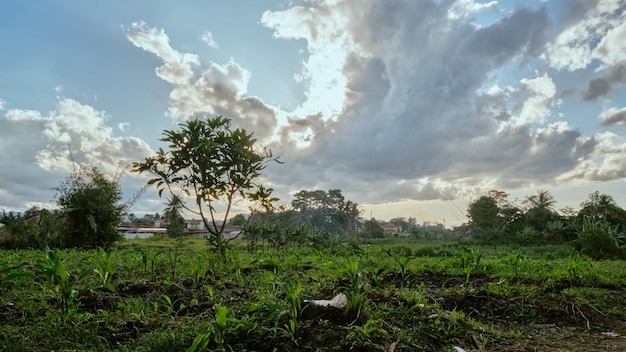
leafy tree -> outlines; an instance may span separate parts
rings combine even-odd
[[[389,223],[400,227],[401,229],[401,231],[407,231],[409,227],[409,223],[406,218],[402,217],[398,217],[390,220]]]
[[[588,199],[581,204],[581,208],[578,213],[577,217],[581,220],[598,220],[602,222],[615,225],[626,226],[626,211],[617,205],[612,196],[611,196],[597,191],[589,195]]]
[[[298,213],[301,222],[318,228],[331,233],[356,234],[356,220],[360,212],[358,204],[351,201],[346,201],[340,189],[332,189],[327,192],[322,190],[317,190],[311,191],[303,190],[295,194],[295,198],[292,202],[292,206]]]
[[[55,188],[56,192],[55,198],[61,210],[65,215],[65,228],[59,240],[60,247],[77,247],[84,248],[107,247],[123,237],[117,228],[122,221],[126,206],[120,203],[121,199],[121,190],[118,180],[112,179],[103,174],[95,168],[85,170],[81,169],[75,171]]]
[[[133,163],[133,172],[148,172],[155,176],[147,184],[156,186],[160,196],[165,190],[172,194],[181,192],[193,198],[194,206],[188,206],[184,201],[182,205],[187,211],[200,216],[210,235],[206,237],[220,252],[224,252],[227,243],[222,236],[232,206],[236,200],[248,200],[254,202],[267,209],[271,208],[273,202],[277,200],[271,196],[272,189],[255,183],[262,171],[271,160],[278,161],[266,147],[255,148],[257,140],[243,129],[231,130],[231,120],[220,116],[205,121],[197,119],[181,124],[179,130],[164,130],[162,141],[168,143],[169,151],[160,150],[153,156],[145,159],[144,163]],[[223,216],[219,215],[219,210],[223,210]]]
[[[361,226],[360,236],[368,238],[384,238],[384,231],[382,227],[376,219],[373,218],[365,222]]]
[[[237,215],[230,219],[229,223],[232,225],[237,226],[244,226],[246,223],[246,219],[244,215],[242,214],[237,214]]]
[[[470,220],[470,224],[473,230],[490,229],[502,225],[502,220],[499,215],[500,210],[495,199],[488,196],[482,196],[469,205],[468,216]]]

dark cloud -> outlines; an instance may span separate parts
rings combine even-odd
[[[582,101],[594,101],[600,97],[607,97],[613,92],[616,86],[626,84],[626,64],[621,64],[617,64],[608,68],[605,75],[601,77],[594,78],[590,81],[586,90],[581,93]]]
[[[618,109],[612,108],[602,113],[600,116],[602,126],[622,125],[626,125],[626,108]]]
[[[580,154],[576,141],[581,133],[567,130],[553,136],[563,140],[553,145],[540,135],[533,135],[528,126],[500,127],[513,119],[505,94],[476,94],[477,90],[485,83],[488,73],[519,58],[536,56],[543,50],[551,24],[545,9],[536,10],[520,9],[491,26],[479,29],[467,22],[450,20],[446,6],[428,2],[398,2],[369,3],[348,14],[354,39],[363,52],[348,55],[343,71],[347,81],[347,99],[342,112],[336,121],[315,120],[314,137],[308,151],[288,149],[281,150],[285,155],[292,173],[297,176],[293,186],[338,187],[372,201],[385,201],[394,199],[445,199],[454,193],[447,184],[453,184],[457,180],[479,175],[491,178],[515,178],[518,187],[535,178],[548,179],[575,165]],[[314,126],[308,118],[303,121],[292,120],[283,131],[301,131],[304,126]],[[284,175],[278,176],[271,171],[272,180],[276,175],[289,184],[293,180]],[[562,158],[571,155],[557,163],[547,162],[549,158]],[[531,170],[528,159],[537,162]],[[369,189],[366,195],[360,190]]]
[[[467,53],[480,56],[488,60],[493,61],[493,65],[499,66],[522,54],[533,56],[539,55],[543,50],[546,43],[546,32],[550,27],[551,22],[544,7],[535,12],[529,9],[522,8],[517,10],[513,14],[486,28],[475,31],[471,36],[467,44]]]

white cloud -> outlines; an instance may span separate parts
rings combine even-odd
[[[448,11],[450,18],[456,20],[470,16],[475,13],[487,10],[497,10],[498,1],[491,1],[486,3],[482,3],[471,0],[457,0],[451,7]]]
[[[531,79],[524,78],[520,82],[527,92],[528,92],[529,96],[523,103],[519,117],[516,122],[520,124],[544,123],[551,114],[550,106],[554,101],[556,94],[556,86],[551,78],[546,73],[542,76]]]
[[[200,37],[200,39],[204,42],[210,47],[214,48],[218,48],[218,45],[215,41],[213,37],[213,33],[206,31]]]
[[[180,120],[190,119],[203,115],[223,115],[232,119],[237,126],[242,126],[250,130],[254,130],[257,137],[261,139],[268,139],[273,133],[276,126],[276,113],[275,108],[265,103],[259,98],[246,95],[247,87],[251,73],[232,60],[223,65],[214,62],[202,63],[197,55],[178,52],[170,46],[169,38],[163,29],[149,28],[144,22],[132,25],[127,32],[128,39],[136,46],[154,54],[163,61],[163,65],[156,69],[157,76],[171,84],[172,90],[169,95],[170,105],[168,116]]]
[[[127,122],[117,123],[117,127],[121,132],[125,132],[129,130],[130,125],[131,124]]]
[[[598,134],[594,137],[596,146],[592,154],[584,160],[575,168],[565,173],[558,178],[559,181],[568,181],[580,179],[590,181],[607,181],[624,179],[626,176],[626,158],[623,157],[626,155],[626,138],[611,132],[606,132]]]
[[[586,68],[595,59],[599,60],[605,67],[612,65],[624,59],[624,44],[626,12],[622,1],[607,0],[600,0],[593,2],[588,2],[592,7],[584,12],[584,17],[579,20],[570,20],[571,24],[563,30],[549,46],[543,58],[553,67],[559,69],[566,69],[572,71]]]
[[[97,167],[104,173],[112,176],[131,161],[141,160],[153,152],[145,142],[135,137],[113,137],[111,128],[107,126],[108,114],[72,99],[59,99],[56,109],[44,115],[37,111],[14,109],[8,111],[4,116],[0,116],[0,169],[11,171],[2,175],[3,182],[0,186],[0,192],[8,193],[0,203],[0,207],[11,209],[24,209],[33,204],[43,204],[52,200],[52,187],[74,170],[76,163],[82,167]]]
[[[606,110],[601,113],[599,117],[603,126],[619,125],[626,125],[626,108],[619,109],[614,107]]]

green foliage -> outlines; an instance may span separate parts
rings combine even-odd
[[[0,232],[0,247],[9,249],[16,248],[37,248],[38,246],[35,236],[38,236],[48,242],[53,243],[58,239],[58,235],[62,227],[63,222],[59,212],[55,212],[35,207],[32,207],[22,214],[7,213],[3,211],[0,217],[0,223],[5,225]]]
[[[327,192],[322,190],[316,190],[312,191],[302,190],[296,193],[292,202],[292,207],[296,212],[300,223],[304,223],[330,233],[335,233],[352,235],[356,235],[356,224],[357,218],[360,212],[358,204],[349,200],[347,202],[340,189],[332,189]]]
[[[599,221],[605,223],[626,227],[626,211],[618,206],[612,196],[600,193],[597,191],[589,195],[588,199],[581,204],[581,208],[577,215],[578,219],[583,220]]]
[[[270,209],[276,199],[271,196],[272,189],[255,183],[270,160],[278,161],[266,147],[256,149],[256,140],[253,135],[242,129],[231,130],[231,120],[218,116],[207,120],[192,120],[180,125],[180,131],[164,130],[162,141],[168,143],[169,151],[160,150],[153,156],[145,159],[144,163],[133,163],[133,172],[148,172],[155,176],[147,184],[156,186],[160,196],[165,190],[171,194],[180,191],[194,200],[194,206],[188,206],[182,201],[181,206],[190,212],[199,215],[210,235],[208,238],[220,253],[224,252],[227,241],[223,237],[224,226],[227,222],[233,203],[239,199],[248,200],[257,204],[264,209]],[[223,217],[219,218],[219,213],[224,213]]]
[[[172,194],[167,203],[167,206],[163,213],[164,216],[167,223],[166,232],[168,236],[175,238],[182,237],[185,233],[186,225],[185,220],[182,213],[183,206],[182,201],[179,196]]]
[[[466,247],[461,247],[461,251],[459,257],[459,261],[460,267],[465,276],[465,282],[468,283],[470,278],[471,273],[475,271],[479,266],[482,255],[478,249],[470,249]]]
[[[383,328],[383,321],[379,319],[365,321],[367,322],[361,326],[357,325],[346,327],[347,332],[346,341],[350,347],[350,350],[371,347],[375,342],[382,339],[386,339],[389,333]]]
[[[57,295],[61,304],[61,311],[64,324],[75,311],[75,301],[78,297],[80,292],[77,288],[89,274],[89,271],[83,271],[77,278],[73,279],[64,266],[58,251],[50,249],[48,245],[40,238],[36,237],[37,241],[45,252],[45,260],[39,260],[34,264],[34,268],[38,273],[43,275],[46,280],[43,286],[52,289]]]
[[[436,351],[450,350],[451,346],[498,351],[517,346],[525,349],[546,350],[558,339],[569,350],[582,350],[567,345],[572,331],[599,328],[617,332],[625,317],[623,287],[626,277],[626,268],[621,260],[595,261],[564,244],[540,246],[473,245],[464,252],[457,244],[417,243],[402,238],[402,245],[363,246],[359,255],[351,255],[353,250],[295,245],[288,251],[278,250],[268,253],[243,251],[245,244],[234,241],[233,245],[243,250],[229,250],[224,257],[203,246],[194,247],[185,242],[179,247],[173,238],[156,242],[137,240],[131,244],[142,246],[143,255],[127,243],[115,250],[0,250],[0,301],[2,320],[0,327],[0,350],[10,350],[160,351],[336,351],[413,350]],[[348,301],[345,311],[303,305],[303,298],[328,299],[344,292]],[[436,256],[416,256],[404,265],[421,268],[418,275],[397,275],[399,263],[389,256],[390,252],[399,257],[418,254],[427,245]],[[156,253],[172,253],[176,248],[180,253],[175,275],[170,275],[167,259]],[[545,335],[545,325],[561,327]],[[103,289],[105,280],[116,290]]]
[[[577,245],[578,245],[582,253],[596,259],[604,259],[621,258],[624,254],[624,249],[619,246],[618,240],[621,236],[616,228],[612,228],[609,224],[598,221],[586,221],[578,235]]]
[[[117,228],[121,222],[126,206],[120,203],[121,199],[121,190],[118,180],[110,179],[95,168],[87,170],[80,169],[74,172],[56,187],[56,200],[65,216],[64,228],[58,241],[59,247],[76,247],[83,248],[110,247],[114,242],[123,238]]]
[[[484,237],[485,240],[490,240],[491,235],[488,231],[502,226],[502,221],[498,214],[499,214],[499,209],[496,200],[487,196],[482,196],[470,205],[468,211],[468,216],[471,221],[471,228],[475,235],[479,237]]]
[[[380,224],[376,219],[372,218],[372,219],[365,221],[360,227],[359,236],[366,238],[384,238],[384,231]]]

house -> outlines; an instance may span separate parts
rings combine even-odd
[[[381,226],[383,230],[384,234],[392,234],[394,235],[399,233],[403,231],[402,230],[401,226],[399,226],[389,223],[388,223],[381,225]]]
[[[202,220],[198,219],[186,219],[185,222],[187,231],[188,230],[204,230],[204,224]]]

